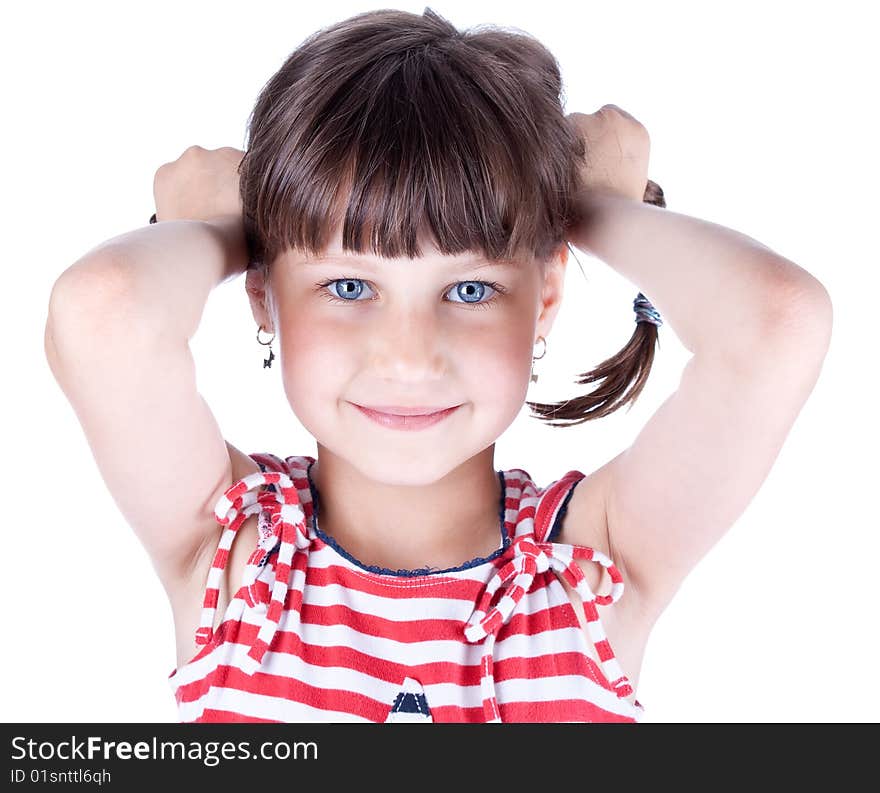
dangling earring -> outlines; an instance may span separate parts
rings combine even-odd
[[[539,342],[543,343],[543,349],[540,356],[533,356],[532,361],[532,368],[530,378],[531,383],[537,383],[538,379],[538,374],[534,372],[534,361],[543,358],[546,353],[547,346],[545,338],[543,336],[539,336],[535,344]]]
[[[262,324],[258,329],[257,335],[256,337],[259,344],[269,346],[269,357],[264,360],[263,368],[271,367],[272,362],[274,359],[274,353],[271,348],[272,341],[274,341],[275,333],[273,333],[272,338],[265,342],[260,340],[260,333],[263,329]]]

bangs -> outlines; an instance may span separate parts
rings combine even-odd
[[[462,31],[428,7],[419,15],[391,8],[365,12],[315,32],[296,48],[261,90],[248,122],[248,140],[239,168],[239,187],[250,268],[267,268],[287,250],[309,259],[322,257],[339,236],[343,253],[387,259],[420,258],[427,243],[446,255],[469,254],[482,260],[523,265],[537,261],[541,269],[561,250],[583,218],[577,201],[581,169],[587,166],[585,143],[563,111],[561,73],[554,55],[528,32],[484,25]],[[652,364],[658,326],[637,319],[635,332],[623,350],[577,378],[576,383],[599,383],[593,392],[553,403],[527,402],[534,416],[553,426],[570,426],[606,416],[639,396]],[[665,208],[662,189],[649,180],[644,201]]]
[[[532,64],[520,69],[493,51],[491,34],[483,33],[482,45],[459,38],[426,42],[416,36],[397,36],[381,43],[349,42],[348,57],[324,62],[309,53],[310,41],[294,53],[280,73],[288,88],[281,93],[269,83],[254,109],[250,146],[241,163],[245,224],[253,259],[267,266],[286,249],[314,257],[323,253],[341,227],[341,245],[346,252],[390,258],[423,256],[420,240],[428,240],[444,255],[471,253],[491,261],[547,260],[564,242],[576,177],[573,137],[565,124],[557,94]]]

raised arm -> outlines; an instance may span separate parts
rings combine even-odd
[[[215,286],[245,270],[247,259],[241,217],[231,214],[207,220],[174,219],[149,225],[121,235],[95,247],[62,273],[52,288],[45,331],[45,351],[50,368],[78,418],[102,476],[117,505],[147,551],[170,598],[182,592],[197,560],[215,543],[219,532],[212,509],[217,499],[234,480],[229,447],[205,401],[196,388],[196,370],[188,342],[197,329],[208,296]]]
[[[645,614],[657,617],[689,571],[738,519],[761,486],[819,375],[830,340],[833,309],[826,289],[807,271],[748,236],[728,228],[636,200],[645,189],[644,170],[627,191],[582,191],[580,217],[571,242],[619,272],[649,299],[693,356],[684,369],[678,389],[658,408],[631,445],[604,466],[607,551],[617,560]],[[628,163],[639,161],[639,147],[646,144],[639,130],[612,114],[609,124],[622,123],[619,134]],[[595,538],[578,535],[577,523],[572,523],[567,541],[587,544]]]

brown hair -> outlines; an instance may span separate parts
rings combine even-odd
[[[252,267],[266,268],[287,248],[318,256],[327,247],[331,233],[341,224],[343,250],[389,258],[419,256],[418,235],[426,230],[443,255],[477,252],[486,258],[544,267],[566,242],[577,219],[574,198],[585,153],[583,138],[565,121],[559,65],[552,54],[529,34],[486,25],[462,31],[427,7],[421,16],[392,8],[362,13],[311,34],[287,59],[261,90],[248,122],[248,144],[239,168],[244,225]],[[605,416],[638,396],[650,371],[657,334],[655,325],[641,321],[624,349],[576,382],[606,381],[590,394],[554,404],[527,402],[537,417],[559,427]],[[662,190],[650,181],[645,200],[663,207]]]

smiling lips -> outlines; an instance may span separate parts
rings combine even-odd
[[[453,408],[435,407],[425,407],[421,406],[411,407],[391,405],[375,405],[371,406],[360,406],[373,411],[400,416],[416,416],[432,414],[446,410],[450,410]]]
[[[422,429],[433,425],[441,421],[450,415],[462,405],[458,405],[448,408],[387,406],[377,406],[369,408],[355,403],[351,403],[366,416],[378,424],[389,428],[407,430],[413,430]]]

